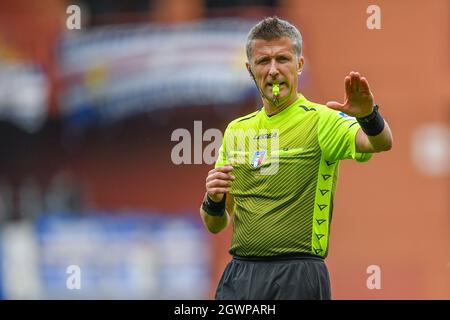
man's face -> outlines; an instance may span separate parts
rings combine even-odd
[[[279,84],[278,104],[286,102],[291,103],[297,98],[298,75],[302,69],[303,63],[303,57],[297,58],[290,38],[286,37],[269,40],[256,39],[252,41],[252,55],[250,63],[247,63],[247,69],[253,73],[257,84],[266,99],[274,101],[274,96],[272,92],[273,84]]]

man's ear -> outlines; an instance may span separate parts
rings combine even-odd
[[[252,79],[256,81],[255,77],[254,76],[252,70],[251,72],[251,67],[249,63],[247,61],[246,63],[246,67],[249,73],[252,78]]]
[[[298,60],[298,72],[297,70],[298,75],[300,75],[302,71],[304,64],[304,58],[305,57],[301,56],[300,57]]]
[[[251,68],[250,64],[247,62],[245,63],[247,71],[251,74],[249,75],[252,75]]]

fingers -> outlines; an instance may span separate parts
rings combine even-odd
[[[217,180],[213,180],[206,183],[206,189],[209,190],[215,188],[230,188],[231,186],[232,181],[228,180],[223,180],[215,179]]]
[[[350,92],[354,92],[354,93],[358,92],[369,93],[370,91],[370,87],[368,82],[366,78],[361,76],[358,72],[354,72],[352,71],[345,79],[346,89],[346,93],[349,94]],[[348,84],[348,82],[347,78],[351,79],[350,80],[350,84]],[[350,89],[350,91],[347,90]]]
[[[234,168],[230,165],[224,165],[226,166],[219,167],[209,171],[206,181],[207,182],[211,181],[215,179],[229,180],[233,180],[236,178],[230,174],[229,174],[233,169]]]
[[[352,91],[351,86],[351,78],[350,76],[346,76],[345,79],[345,91],[347,96],[349,96],[350,95]]]
[[[225,173],[229,172],[233,170],[233,167],[229,164],[227,164],[221,167],[218,167],[213,169],[208,172],[208,175],[218,171],[220,172],[224,172]]]
[[[370,92],[368,83],[366,78],[360,76],[358,72],[351,71],[345,78],[345,91],[346,95],[345,100],[347,102],[349,97],[357,93],[361,92],[363,93]],[[335,101],[330,101],[325,104],[330,108],[336,110],[343,111],[346,105]]]
[[[230,182],[235,180],[235,177],[231,175],[219,172],[216,172],[212,174],[207,176],[206,180],[206,184],[207,183],[214,181],[230,181]]]
[[[369,83],[368,82],[366,78],[365,77],[361,77],[360,86],[360,91],[364,93],[369,93],[370,91]]]
[[[355,93],[358,92],[359,92],[360,84],[360,76],[358,72],[352,72],[354,71],[350,72],[351,91]]]
[[[345,105],[335,101],[330,101],[326,103],[327,107],[328,107],[335,110],[342,111]]]
[[[222,194],[230,191],[231,185],[235,178],[233,175],[229,174],[233,168],[231,165],[224,165],[226,166],[219,167],[209,171],[208,175],[206,179],[206,191],[211,195]]]

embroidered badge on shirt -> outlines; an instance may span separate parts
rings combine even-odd
[[[266,151],[256,151],[254,156],[252,160],[251,166],[254,168],[260,167],[263,162],[265,157]]]

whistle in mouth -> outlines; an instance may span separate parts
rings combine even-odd
[[[273,84],[272,91],[272,92],[274,96],[278,96],[279,95],[280,87],[279,89],[279,84]]]

